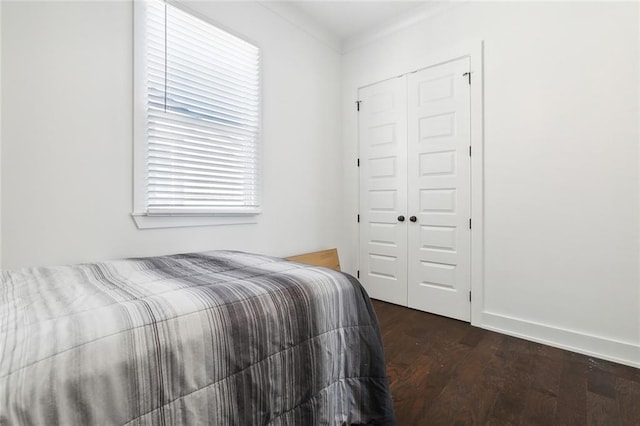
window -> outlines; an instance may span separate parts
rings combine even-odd
[[[209,223],[225,223],[244,222],[259,212],[259,181],[258,158],[260,119],[260,51],[256,46],[168,3],[154,0],[135,3],[135,32],[134,181],[134,218],[140,227],[199,225]]]

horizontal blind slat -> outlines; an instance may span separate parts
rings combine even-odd
[[[169,176],[178,175],[188,177],[208,177],[219,180],[238,181],[248,181],[249,179],[241,173],[231,173],[219,170],[213,170],[205,168],[198,168],[187,165],[171,164],[158,159],[150,158],[148,162],[149,166],[149,176]]]
[[[168,13],[166,23],[169,37],[175,38],[174,42],[180,43],[183,40],[187,40],[193,46],[203,50],[222,51],[228,60],[246,61],[248,62],[252,61],[254,57],[259,55],[259,49],[247,42],[237,37],[217,28],[181,11],[174,7],[170,7]]]
[[[184,143],[181,141],[169,140],[165,141],[160,137],[154,136],[152,143],[154,148],[160,150],[166,149],[169,152],[173,152],[173,149],[183,150],[185,151],[194,152],[194,155],[207,155],[213,158],[217,158],[221,161],[228,161],[236,163],[254,163],[255,157],[255,153],[249,152],[244,153],[241,151],[228,151],[226,152],[219,149],[209,149],[205,146],[196,144]]]
[[[148,51],[149,59],[149,67],[153,69],[164,69],[165,64],[169,66],[169,70],[180,70],[185,73],[183,78],[197,78],[203,74],[209,74],[218,78],[223,82],[236,86],[254,89],[258,82],[256,78],[256,74],[259,68],[259,63],[242,69],[236,72],[237,66],[223,61],[218,61],[207,63],[199,62],[194,58],[187,58],[179,52],[175,53],[171,51],[165,52],[165,48],[161,45],[151,47]],[[167,54],[165,63],[165,53]]]
[[[175,188],[179,188],[183,187],[188,188],[204,188],[212,190],[237,190],[242,189],[245,187],[241,182],[235,183],[223,183],[213,182],[205,180],[199,181],[191,179],[186,180],[173,177],[171,178],[156,178],[150,179],[149,186],[161,186]]]
[[[214,43],[212,46],[219,49],[227,49],[227,56],[231,58],[236,58],[239,60],[250,60],[259,54],[259,49],[255,46],[247,42],[212,25],[190,15],[170,5],[168,11],[166,22],[169,31],[174,32],[183,39],[191,40],[195,40],[196,43],[209,40]],[[146,21],[147,27],[153,32],[164,35],[165,27],[165,23],[164,8],[156,8],[148,14]],[[206,45],[201,47],[206,50]]]
[[[236,107],[248,112],[258,113],[259,109],[259,95],[257,91],[250,93],[246,93],[234,90],[225,85],[216,85],[209,88],[204,87],[200,87],[196,84],[188,84],[171,81],[167,82],[163,71],[149,69],[149,90],[153,92],[161,98],[164,98],[165,88],[165,83],[171,84],[172,90],[187,93],[198,93],[205,98],[219,100],[225,104]]]
[[[238,205],[215,207],[217,206],[197,207],[175,205],[177,206],[150,206],[148,209],[147,214],[151,216],[157,215],[161,216],[184,215],[193,215],[197,216],[201,215],[205,216],[210,215],[231,215],[254,214],[259,212],[259,205],[251,206]]]
[[[167,112],[151,107],[148,111],[148,118],[152,126],[159,130],[165,127],[196,135],[200,135],[204,137],[212,136],[213,137],[219,136],[226,137],[239,143],[243,141],[250,141],[254,143],[257,136],[257,129],[247,129],[236,126],[231,126],[225,123],[216,122],[208,120],[199,120],[180,114],[172,112]]]
[[[198,96],[204,99],[215,99],[222,98],[232,105],[236,105],[247,111],[258,111],[259,94],[256,88],[251,88],[247,86],[235,86],[222,80],[211,82],[194,77],[178,79],[171,73],[165,75],[164,71],[150,69],[150,87],[164,94],[165,88],[171,92],[179,92],[185,95]]]
[[[151,147],[149,153],[149,158],[160,159],[168,161],[171,164],[182,162],[182,164],[188,164],[201,166],[207,168],[214,168],[218,170],[231,172],[236,171],[250,170],[254,167],[249,163],[234,163],[222,161],[205,157],[193,156],[186,155],[181,153],[171,152],[156,149],[155,147]]]

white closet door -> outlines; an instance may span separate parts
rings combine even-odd
[[[465,73],[469,71],[469,58],[465,58],[432,67],[408,75],[408,214],[411,220],[408,224],[408,306],[417,309],[466,321],[470,321],[470,223],[470,87]]]
[[[406,219],[401,222],[398,218],[407,216],[407,148],[406,144],[407,132],[407,79],[403,76],[359,89],[360,108],[359,117],[360,166],[360,279],[372,298],[407,306],[407,236]]]

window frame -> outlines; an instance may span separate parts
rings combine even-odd
[[[262,100],[263,76],[261,62],[258,74],[259,89],[258,94],[259,105],[258,110],[258,140],[256,148],[256,154],[257,178],[259,183],[258,196],[258,210],[253,212],[192,214],[171,213],[167,214],[147,214],[147,155],[148,151],[146,111],[147,107],[146,42],[146,31],[145,22],[147,5],[150,0],[133,1],[133,124],[133,209],[131,216],[139,229],[220,225],[249,224],[258,223],[258,219],[262,211],[262,195],[263,191],[262,178]],[[163,1],[213,26],[255,46],[261,51],[259,44],[194,10],[174,1],[167,0]]]

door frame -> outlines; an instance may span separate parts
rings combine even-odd
[[[431,52],[422,57],[413,58],[410,63],[401,64],[384,78],[380,78],[373,82],[357,85],[356,90],[356,102],[359,89],[400,75],[442,64],[466,57],[469,58],[471,77],[470,100],[470,140],[472,153],[471,158],[471,183],[470,187],[471,195],[471,257],[470,261],[471,277],[470,285],[472,296],[470,309],[472,326],[481,326],[484,307],[484,135],[484,91],[483,62],[484,40],[470,40],[447,46],[435,52]],[[360,141],[358,129],[358,120],[356,120],[357,153],[359,157],[360,149]],[[358,194],[360,190],[360,177],[358,172],[357,182]],[[358,244],[358,270],[361,266],[359,254],[360,249]],[[357,231],[360,235],[360,224]]]

